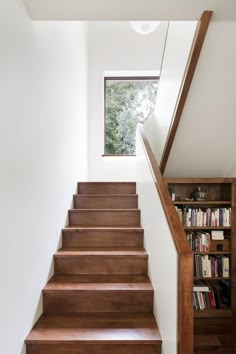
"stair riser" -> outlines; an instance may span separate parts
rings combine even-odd
[[[91,344],[82,342],[81,344],[64,344],[60,343],[56,344],[27,344],[27,354],[112,354],[161,354],[161,344],[141,344],[124,344],[120,343],[108,344]]]
[[[114,231],[108,231],[90,230],[76,231],[78,230],[71,232],[63,231],[63,244],[62,242],[63,247],[97,247],[95,246],[104,247],[143,247],[143,231],[134,232]]]
[[[136,184],[131,182],[125,183],[115,183],[111,182],[103,183],[95,183],[97,182],[92,183],[88,183],[84,182],[86,183],[78,183],[78,194],[136,194]]]
[[[106,290],[98,291],[87,291],[85,290],[81,291],[77,290],[69,291],[61,291],[46,291],[43,296],[44,312],[49,313],[67,312],[71,313],[92,312],[132,312],[153,312],[153,291],[141,291],[143,290],[135,291],[104,291]]]
[[[56,274],[147,274],[147,256],[116,256],[95,255],[91,256],[72,256],[64,257],[56,256],[54,259],[54,268]]]
[[[134,209],[138,207],[138,201],[137,196],[87,196],[77,195],[75,196],[74,197],[74,208],[77,209]]]
[[[92,210],[94,211],[73,210],[69,210],[69,226],[94,226],[98,227],[107,226],[116,226],[120,227],[124,226],[135,227],[140,226],[140,210],[135,210],[109,211],[111,210],[106,211],[102,210],[103,211]]]

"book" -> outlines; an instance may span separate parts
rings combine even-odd
[[[199,280],[195,280],[193,288],[193,292],[194,291],[209,292],[209,286],[203,281]]]
[[[223,240],[224,238],[224,231],[222,230],[211,230],[211,236],[212,240]]]
[[[229,257],[225,256],[223,256],[222,259],[222,276],[225,277],[229,277],[230,272]]]

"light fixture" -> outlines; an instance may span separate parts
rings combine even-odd
[[[132,29],[137,33],[142,35],[146,35],[151,33],[154,32],[160,23],[159,21],[130,21],[129,23]]]

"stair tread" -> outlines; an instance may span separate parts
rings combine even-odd
[[[83,343],[91,341],[101,343],[123,343],[127,342],[138,343],[146,342],[155,343],[161,343],[161,337],[153,315],[151,314],[129,314],[113,313],[101,314],[94,313],[92,314],[81,314],[59,315],[42,315],[26,339],[26,343],[49,343],[67,342],[74,343],[79,342]]]
[[[114,209],[109,208],[99,209],[77,209],[73,208],[75,209],[69,209],[70,214],[72,212],[80,212],[84,213],[85,212],[99,212],[97,213],[106,212],[110,212],[114,213],[115,212],[119,212],[136,211],[140,211],[140,209],[138,208],[126,208],[118,209],[120,208]]]
[[[71,247],[69,248],[62,248],[58,250],[55,254],[56,258],[58,256],[76,256],[93,255],[118,256],[147,256],[147,254],[144,248],[138,247],[137,248],[133,247],[129,248],[111,247]]]
[[[79,283],[126,283],[124,282],[131,283],[149,283],[150,281],[148,275],[142,275],[120,274],[70,274],[66,275],[56,274],[49,280],[51,281],[58,282],[58,283],[62,282]]]
[[[142,276],[137,276],[133,277],[127,276],[110,276],[106,277],[103,275],[91,276],[93,277],[66,275],[68,276],[53,276],[49,282],[48,282],[43,291],[66,290],[80,290],[89,291],[87,290],[96,291],[133,291],[131,290],[138,291],[153,291],[151,283],[148,277]],[[106,281],[106,278],[109,278],[109,281]],[[85,282],[85,278],[87,278]]]
[[[83,193],[85,194],[79,194],[77,193],[73,195],[76,197],[102,197],[100,198],[105,197],[137,197],[138,195],[134,193],[135,194],[129,194],[125,193],[119,194],[111,194],[107,193],[101,194],[103,193],[98,194],[94,193],[95,194],[89,194]]]
[[[63,231],[71,232],[78,231],[86,231],[90,230],[94,231],[98,230],[99,231],[105,231],[103,232],[110,231],[116,231],[133,232],[131,231],[143,232],[143,228],[138,226],[136,227],[123,226],[119,227],[109,226],[108,227],[100,226],[102,227],[90,226],[68,226],[64,228]]]

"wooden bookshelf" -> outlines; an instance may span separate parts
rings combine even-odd
[[[236,246],[235,223],[236,199],[236,178],[166,178],[165,182],[170,192],[174,204],[180,214],[183,209],[183,218],[179,216],[183,225],[186,235],[196,237],[200,231],[211,235],[211,231],[216,230],[222,230],[224,236],[224,240],[213,240],[210,236],[209,250],[205,251],[201,251],[193,249],[193,254],[202,256],[209,255],[209,259],[216,258],[229,257],[230,261],[230,272],[229,277],[225,276],[216,276],[206,277],[194,275],[194,281],[198,280],[205,281],[209,284],[216,284],[220,286],[218,282],[222,281],[228,285],[230,284],[230,307],[222,303],[219,308],[209,309],[195,310],[194,317],[199,318],[212,317],[216,318],[229,317],[236,314]],[[221,211],[227,209],[230,214],[230,225],[223,225],[221,216],[221,226],[201,224],[188,225],[193,221],[188,219],[186,227],[186,209],[194,212],[198,210],[205,213],[207,209],[214,213],[217,209]],[[206,192],[202,199],[198,198],[197,190]],[[216,223],[220,223],[217,219]]]

